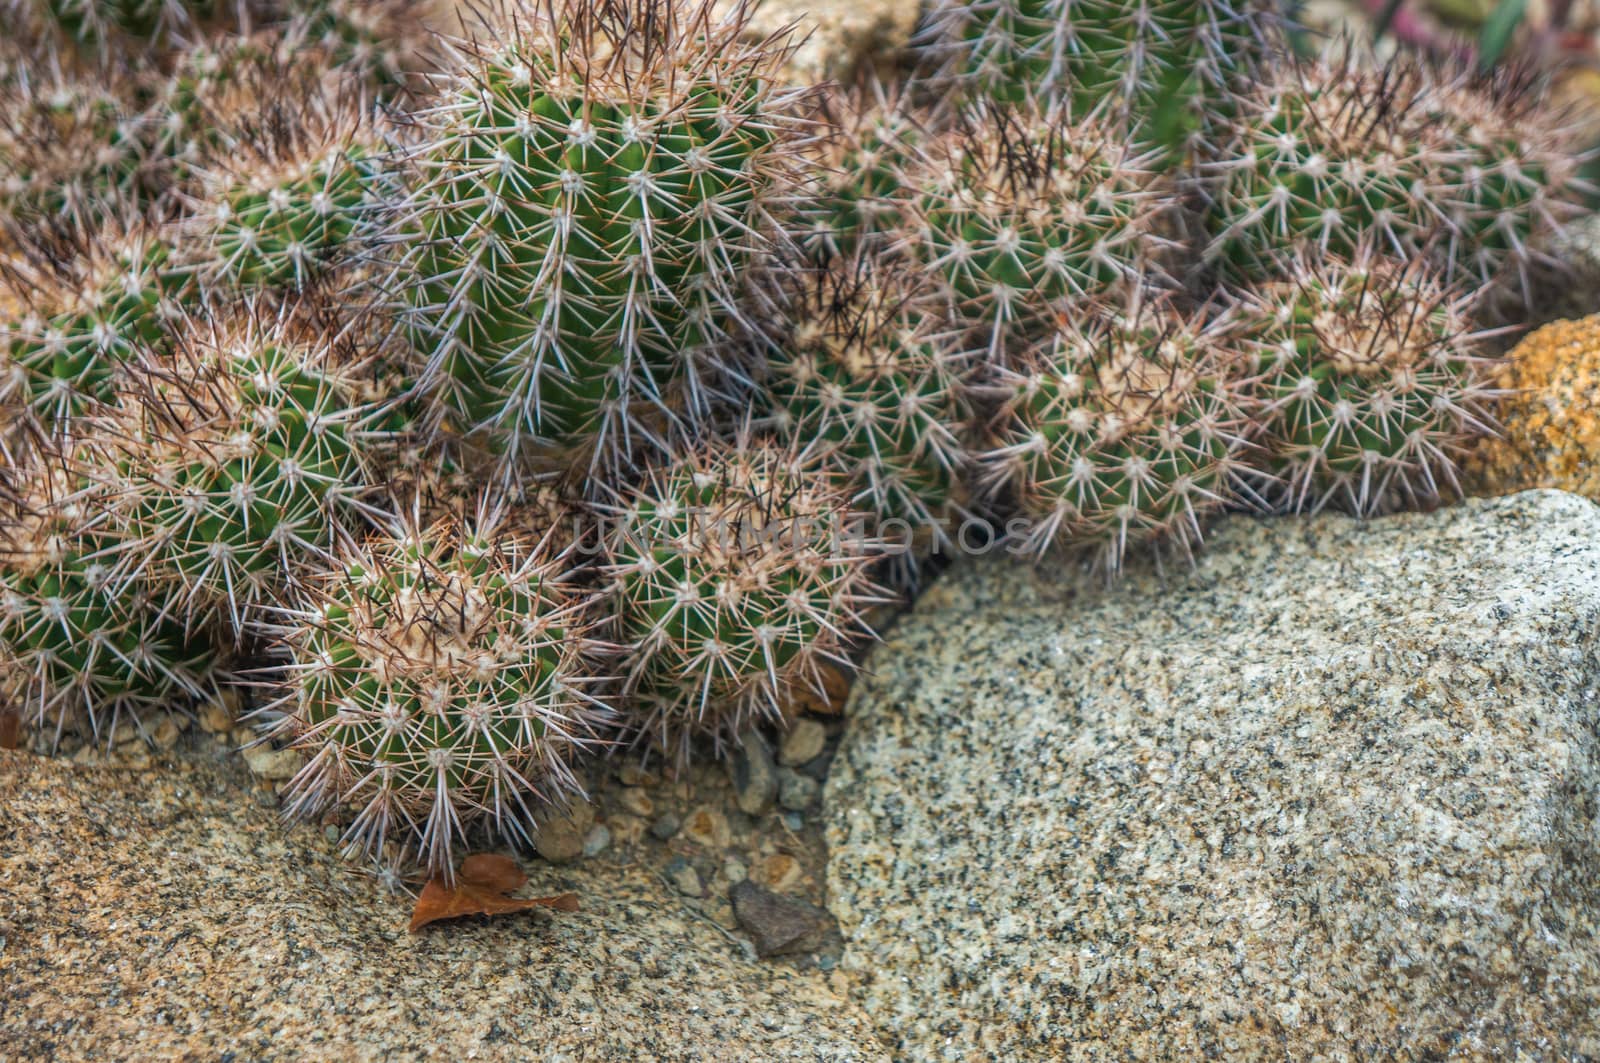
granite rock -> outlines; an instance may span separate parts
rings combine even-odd
[[[909,1059],[1290,1059],[1595,1058],[1600,1037],[1600,507],[1573,495],[1544,490],[1364,523],[1341,517],[1228,521],[1213,531],[1194,571],[1133,567],[1116,587],[1091,574],[986,559],[949,570],[871,656],[850,702],[846,735],[827,788],[829,902],[847,942],[841,965],[896,1056]]]
[[[78,767],[65,760],[0,751],[0,1057],[9,1061],[104,1059],[339,1059],[612,1060],[885,1059],[862,1012],[828,990],[822,976],[746,960],[741,945],[677,897],[648,868],[601,860],[563,868],[528,861],[529,896],[576,891],[582,910],[463,920],[407,934],[408,905],[338,859],[337,846],[317,827],[285,827],[236,759],[171,758],[152,771]]]

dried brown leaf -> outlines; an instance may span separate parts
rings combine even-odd
[[[457,872],[454,886],[449,886],[442,877],[436,876],[427,883],[417,900],[409,926],[412,933],[433,922],[469,915],[491,916],[543,907],[564,911],[577,911],[579,907],[577,895],[569,893],[549,897],[513,898],[505,895],[523,886],[527,878],[514,860],[501,854],[479,853],[466,858]]]

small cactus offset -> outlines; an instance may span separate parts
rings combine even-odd
[[[1526,87],[1496,84],[1479,75],[1440,73],[1419,64],[1378,66],[1354,52],[1343,58],[1286,66],[1243,92],[1216,159],[1204,169],[1214,203],[1214,237],[1208,252],[1230,278],[1256,279],[1305,244],[1339,256],[1354,255],[1365,241],[1400,256],[1426,253],[1444,266],[1446,279],[1486,286],[1508,276],[1522,295],[1540,258],[1535,240],[1549,235],[1574,216],[1586,189],[1579,176],[1579,161],[1560,116],[1516,101]]]
[[[850,640],[867,635],[862,614],[882,598],[868,567],[887,553],[885,545],[861,528],[842,491],[793,453],[762,445],[715,446],[655,472],[619,499],[606,545],[621,640],[630,647],[625,708],[629,730],[671,759],[684,760],[697,734],[720,742],[761,721],[779,721],[798,688],[823,689],[819,667],[828,662],[846,665]]]
[[[16,249],[0,278],[3,301],[15,308],[13,318],[0,324],[0,361],[19,385],[10,421],[48,435],[66,430],[74,420],[113,402],[119,370],[164,336],[165,322],[175,314],[165,270],[171,254],[170,236],[133,219],[111,223],[95,231],[69,230]]]
[[[1148,156],[1136,154],[1118,128],[1093,119],[1073,123],[1064,111],[1027,98],[1017,106],[969,107],[956,130],[925,146],[903,168],[896,181],[907,200],[904,227],[897,244],[916,265],[941,277],[956,300],[956,320],[982,334],[976,339],[992,358],[1003,356],[1008,330],[1018,321],[1048,320],[1057,301],[1101,296],[1138,278],[1163,242],[1162,223],[1177,201],[1158,184]]]
[[[421,178],[408,203],[413,250],[401,273],[414,341],[425,362],[424,383],[436,389],[439,414],[513,460],[538,447],[591,453],[596,465],[618,464],[704,416],[724,375],[742,374],[726,334],[742,317],[740,288],[788,241],[780,216],[789,214],[806,133],[796,111],[798,96],[773,84],[782,48],[742,42],[749,10],[739,3],[727,17],[714,17],[708,0],[558,6],[509,37],[468,46],[464,72],[444,86],[442,103],[425,117],[416,159]]]
[[[992,497],[1010,496],[1024,525],[1014,529],[1016,548],[1038,557],[1054,546],[1095,548],[1106,570],[1116,572],[1130,546],[1149,541],[1168,542],[1187,552],[1198,542],[1205,518],[1236,497],[1235,484],[1245,467],[1248,420],[1241,345],[1227,318],[1182,314],[1160,297],[1061,321],[1054,333],[1021,355],[1014,370],[1003,371],[995,385],[1008,391],[993,448],[979,455],[981,487]]]
[[[822,468],[833,470],[850,493],[852,506],[871,517],[880,534],[892,525],[900,537],[931,538],[931,546],[945,545],[944,519],[960,504],[967,463],[959,430],[971,416],[962,386],[969,370],[959,352],[959,338],[941,332],[939,306],[901,266],[878,255],[860,252],[824,263],[799,275],[796,291],[782,310],[794,325],[769,358],[768,391],[774,432],[799,450],[809,448]]]
[[[502,838],[525,841],[534,814],[582,792],[573,761],[602,743],[611,712],[598,696],[603,690],[585,654],[590,601],[561,578],[567,561],[550,544],[518,534],[510,514],[485,509],[467,520],[446,519],[424,526],[412,519],[345,551],[317,577],[305,605],[286,614],[279,625],[283,662],[272,683],[277,696],[265,714],[282,714],[277,730],[310,758],[288,789],[290,811],[309,816],[342,804],[357,809],[344,837],[353,848],[377,854],[389,840],[410,849],[432,874],[452,875],[454,845],[480,823]]]
[[[1257,351],[1256,388],[1261,403],[1262,444],[1277,480],[1274,493],[1283,508],[1318,510],[1330,504],[1364,515],[1420,504],[1459,491],[1453,469],[1468,440],[1492,432],[1493,364],[1471,322],[1473,299],[1446,286],[1435,269],[1363,248],[1353,259],[1303,259],[1288,280],[1259,288],[1242,312]]]
[[[24,709],[37,727],[58,741],[64,728],[82,727],[106,742],[124,716],[136,721],[142,710],[181,706],[208,687],[213,655],[204,640],[188,637],[160,596],[123,588],[114,581],[110,556],[118,540],[105,519],[104,496],[60,455],[35,459],[10,487],[15,496],[0,507],[0,675],[0,694]]]
[[[121,496],[117,514],[124,527],[117,565],[120,579],[160,587],[173,602],[173,614],[192,628],[222,622],[237,639],[259,603],[277,600],[284,586],[303,578],[307,568],[329,563],[341,530],[376,512],[364,497],[374,493],[364,428],[373,411],[358,402],[351,356],[309,322],[253,304],[211,319],[189,318],[177,322],[171,353],[146,357],[127,376],[117,413],[100,437],[99,477]]]
[[[336,266],[363,257],[358,236],[375,208],[382,169],[382,148],[365,103],[357,94],[323,92],[317,85],[299,85],[289,100],[271,102],[228,137],[228,149],[198,171],[198,189],[191,204],[185,268],[195,276],[202,291],[248,291],[266,288],[300,289]]]

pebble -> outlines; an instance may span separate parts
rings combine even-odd
[[[697,870],[684,857],[677,857],[667,866],[666,873],[669,881],[681,894],[691,897],[701,897],[704,891],[703,884]]]
[[[784,766],[793,767],[809,762],[821,754],[827,741],[827,731],[820,722],[809,719],[801,719],[784,735],[779,754],[779,761]]]
[[[761,885],[776,892],[784,892],[799,884],[802,874],[799,862],[789,854],[780,853],[766,858],[760,862],[751,878]]]
[[[592,857],[596,856],[607,848],[611,842],[611,833],[607,826],[601,824],[593,827],[585,837],[583,845],[583,856]]]
[[[208,702],[199,710],[199,722],[202,730],[212,734],[226,734],[231,731],[233,724],[232,716],[225,706],[216,702]]]
[[[323,827],[324,837],[330,842],[337,842],[340,838],[342,833],[339,827],[333,824],[329,824]]]
[[[788,768],[781,768],[778,773],[779,779],[778,801],[781,807],[791,811],[798,812],[808,809],[817,801],[821,791],[821,784],[810,776],[801,774]]]
[[[723,874],[730,885],[745,881],[749,876],[748,867],[744,862],[736,858],[730,858],[724,863]]]
[[[587,802],[575,801],[568,814],[557,814],[539,821],[536,826],[535,847],[540,856],[552,863],[561,864],[573,862],[583,853],[585,839],[594,817],[593,809]]]
[[[176,744],[181,732],[179,724],[171,715],[162,715],[148,731],[151,740],[157,748],[170,751]]]
[[[243,749],[241,755],[252,773],[263,781],[275,783],[288,781],[300,770],[305,760],[299,752],[288,749],[276,749],[264,743]]]
[[[682,825],[681,817],[673,813],[669,812],[657,818],[650,826],[649,833],[655,838],[661,841],[668,841],[678,833]]]
[[[789,830],[797,832],[803,829],[805,824],[804,818],[801,813],[793,811],[788,811],[783,814],[782,818],[785,825]]]
[[[749,881],[743,881],[730,888],[729,898],[740,927],[751,937],[758,956],[766,957],[811,951],[820,946],[831,920],[827,914],[805,902],[781,896]]]
[[[731,843],[731,830],[725,815],[720,810],[710,807],[702,807],[693,811],[684,822],[682,829],[686,839],[705,848],[724,849]]]
[[[735,748],[727,763],[728,773],[736,792],[736,803],[739,809],[749,815],[758,816],[772,808],[777,795],[777,781],[776,770],[771,751],[763,737],[758,732],[752,731],[744,735],[741,745]]]
[[[622,763],[617,769],[616,774],[619,781],[626,787],[654,786],[660,780],[658,775],[645,769],[636,762],[629,760]]]
[[[654,814],[654,804],[648,794],[638,789],[629,788],[622,790],[618,797],[618,803],[629,812],[647,818]]]
[[[612,840],[616,845],[632,845],[642,840],[649,826],[648,821],[636,816],[618,813],[609,817],[608,824]]]
[[[239,726],[233,728],[230,734],[230,742],[235,748],[243,749],[255,742],[260,736],[247,726]]]

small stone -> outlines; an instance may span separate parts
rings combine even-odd
[[[798,812],[808,809],[817,801],[821,791],[821,785],[817,780],[788,768],[781,768],[778,773],[779,781],[778,801],[781,807],[791,811]]]
[[[831,918],[824,912],[805,902],[781,896],[748,880],[732,886],[729,895],[739,926],[751,937],[758,956],[765,957],[807,952],[817,948],[826,937]]]
[[[606,849],[611,843],[611,833],[607,826],[601,824],[593,827],[584,838],[583,847],[583,856],[588,857],[594,857]]]
[[[727,763],[729,776],[736,790],[736,803],[740,810],[751,816],[761,815],[771,808],[777,796],[776,769],[771,752],[764,738],[757,732],[752,731],[745,734],[740,745],[734,749]]]
[[[117,724],[112,733],[110,744],[114,746],[124,746],[141,740],[139,730],[136,724],[130,720],[123,720]]]
[[[723,874],[730,885],[745,881],[749,876],[747,864],[736,858],[730,858],[724,863]]]
[[[647,818],[654,814],[654,804],[648,794],[639,789],[623,789],[618,796],[618,803],[628,811],[636,815]]]
[[[703,895],[704,887],[698,872],[684,857],[677,857],[667,867],[666,874],[670,883],[683,895],[691,897],[699,897]]]
[[[693,843],[707,848],[720,849],[726,848],[731,842],[731,831],[725,815],[719,810],[709,807],[702,807],[692,812],[684,823],[682,828],[684,836]]]
[[[799,862],[788,854],[780,853],[766,858],[760,862],[751,878],[767,888],[777,892],[788,891],[800,882],[802,874]]]
[[[287,781],[295,776],[304,764],[304,759],[298,751],[287,749],[276,749],[265,743],[244,748],[240,753],[252,773],[265,782],[274,783]]]
[[[650,826],[649,833],[656,839],[664,842],[669,840],[679,832],[682,824],[681,818],[675,814],[668,812],[657,818]]]
[[[838,961],[838,957],[832,954],[820,954],[816,959],[817,968],[825,972],[832,971],[837,965]]]
[[[233,723],[232,717],[225,705],[215,702],[208,702],[199,710],[199,722],[202,730],[212,734],[226,734],[232,729]]]
[[[782,819],[787,829],[791,831],[798,832],[804,828],[805,822],[803,815],[799,812],[793,811],[788,811],[782,814]]]
[[[234,747],[242,749],[256,742],[260,736],[248,727],[244,726],[234,727],[230,734],[229,739]]]
[[[142,745],[134,747],[132,751],[118,757],[117,762],[120,766],[137,770],[143,770],[151,767],[152,761],[147,748]]]
[[[90,743],[86,743],[72,754],[71,761],[76,764],[87,766],[95,765],[102,762],[102,758],[97,747]]]
[[[341,832],[338,826],[333,824],[324,825],[323,832],[325,837],[330,843],[338,841],[341,836]]]
[[[827,741],[827,731],[821,723],[810,719],[801,719],[785,734],[780,748],[779,761],[784,766],[793,767],[809,762],[821,754]]]
[[[649,826],[648,821],[636,816],[618,813],[609,817],[607,823],[613,844],[620,846],[634,845],[641,841]]]
[[[628,760],[623,762],[617,769],[616,774],[619,781],[626,787],[635,787],[655,785],[659,781],[659,776],[645,769],[635,761]]]
[[[535,848],[540,856],[551,863],[564,864],[575,860],[584,852],[584,842],[594,816],[592,807],[585,801],[575,801],[566,814],[557,813],[541,819],[536,823]]]
[[[163,715],[155,722],[154,726],[148,729],[148,734],[151,741],[157,748],[170,751],[176,744],[181,732],[178,722],[170,715]]]

